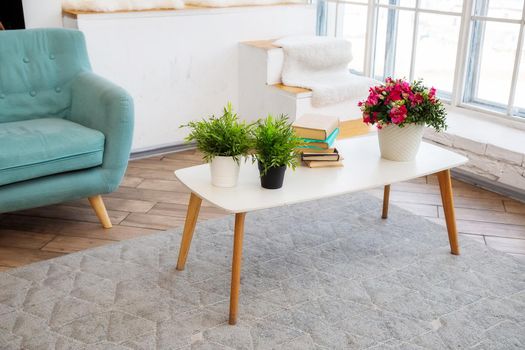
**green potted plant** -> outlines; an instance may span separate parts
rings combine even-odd
[[[298,161],[298,155],[296,149],[299,145],[299,142],[295,135],[291,124],[286,116],[282,115],[277,119],[270,115],[266,119],[258,121],[253,130],[255,152],[252,156],[253,162],[257,161],[261,180],[261,187],[269,189],[277,189],[282,187],[285,173],[287,167],[296,168]]]
[[[380,149],[383,158],[395,161],[411,161],[416,157],[422,138],[425,125],[439,131],[446,129],[446,111],[444,105],[436,96],[436,88],[426,88],[420,79],[411,83],[402,79],[387,78],[385,83],[371,88],[368,98],[358,104],[363,114],[363,121],[368,124],[377,124]]]
[[[203,153],[203,159],[210,164],[211,180],[213,185],[219,187],[233,187],[237,184],[240,167],[241,158],[247,156],[252,144],[250,135],[252,126],[238,120],[238,116],[233,112],[231,103],[228,103],[221,117],[210,116],[210,118],[192,122],[181,126],[190,128],[191,130],[185,141],[190,142],[195,141],[198,149]]]

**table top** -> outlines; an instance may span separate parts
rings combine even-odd
[[[182,169],[175,171],[176,177],[189,189],[198,196],[214,205],[232,213],[246,212],[298,203],[360,191],[417,178],[459,166],[466,163],[468,159],[463,156],[434,145],[423,142],[415,160],[408,162],[395,162],[380,158],[377,136],[373,135],[341,140],[337,140],[336,147],[344,158],[344,167],[336,168],[315,168],[299,167],[294,171],[287,169],[282,189],[272,190],[261,188],[258,169],[256,164],[252,164],[250,160],[241,164],[238,186],[231,188],[223,188],[212,186],[209,165],[205,164]]]

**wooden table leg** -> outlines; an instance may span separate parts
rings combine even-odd
[[[450,174],[450,170],[445,170],[438,173],[437,174],[442,200],[445,216],[449,239],[452,254],[456,255],[460,254],[456,224],[452,187]]]
[[[237,213],[235,216],[234,243],[233,249],[232,270],[230,304],[229,325],[235,325],[237,321],[238,307],[239,300],[240,280],[242,257],[242,252],[244,229],[245,213]]]
[[[385,185],[384,188],[383,205],[382,214],[382,218],[385,219],[388,217],[389,202],[390,190],[390,185]]]
[[[191,193],[186,216],[185,223],[179,253],[177,265],[176,269],[180,271],[184,270],[185,266],[193,235],[197,221],[202,201],[202,199],[193,193]]]

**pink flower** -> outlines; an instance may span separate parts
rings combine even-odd
[[[363,122],[367,124],[371,123],[370,114],[368,113],[363,113]]]
[[[376,92],[372,91],[371,92],[368,98],[366,103],[369,105],[373,106],[377,104],[379,101],[379,96]]]
[[[389,113],[391,119],[393,123],[398,125],[400,124],[406,119],[407,115],[407,109],[405,105],[401,105],[401,106],[393,106]]]
[[[393,88],[395,89],[393,90],[392,90],[388,96],[387,101],[398,101],[402,99],[402,92],[397,86]]]
[[[417,93],[411,97],[411,105],[414,106],[420,104],[424,101],[423,96],[419,93]]]
[[[433,87],[429,90],[429,95],[428,93],[429,98],[431,98],[435,97],[436,93],[436,89]]]

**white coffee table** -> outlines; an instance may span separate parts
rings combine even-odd
[[[338,141],[336,146],[344,158],[345,168],[315,168],[298,167],[295,172],[287,169],[283,188],[276,190],[268,190],[261,187],[257,166],[249,162],[242,164],[238,185],[233,188],[221,188],[212,186],[208,164],[191,167],[175,171],[176,176],[191,192],[177,265],[178,270],[184,269],[193,234],[195,228],[202,199],[235,215],[229,324],[235,324],[237,319],[244,224],[246,212],[282,206],[371,189],[384,185],[383,218],[387,218],[390,184],[408,180],[436,173],[438,178],[445,215],[450,245],[452,254],[459,255],[450,173],[450,169],[465,164],[468,160],[463,156],[427,143],[422,144],[416,160],[409,162],[394,162],[380,158],[377,136],[365,136]]]

